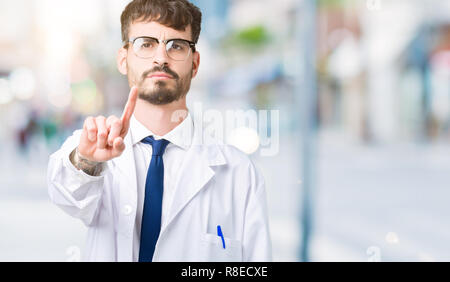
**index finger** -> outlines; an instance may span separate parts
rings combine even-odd
[[[135,86],[131,88],[128,99],[121,118],[122,122],[123,129],[122,132],[127,132],[129,126],[129,122],[135,108],[138,96],[138,87]]]
[[[131,88],[129,95],[128,100],[124,109],[121,119],[124,125],[125,124],[130,121],[130,119],[134,111],[136,103],[138,96],[138,87],[135,86]]]

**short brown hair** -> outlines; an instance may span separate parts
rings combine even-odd
[[[132,0],[126,7],[121,16],[121,30],[123,43],[127,43],[129,39],[128,37],[130,25],[136,20],[143,21],[154,21],[179,31],[184,31],[191,24],[192,40],[193,42],[197,43],[200,34],[202,14],[199,8],[186,0]]]

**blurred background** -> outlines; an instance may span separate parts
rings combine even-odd
[[[203,109],[278,110],[277,132],[279,147],[275,155],[263,156],[257,135],[256,145],[246,151],[265,176],[274,261],[450,261],[450,189],[450,1],[444,0],[192,0],[203,11],[203,24],[198,49],[201,55],[200,69],[188,95],[188,105],[201,101]],[[121,45],[120,15],[129,0],[0,0],[0,261],[78,261],[83,250],[86,229],[81,222],[66,215],[48,200],[46,174],[48,158],[76,128],[80,128],[87,115],[120,114],[129,93],[127,80],[116,69],[116,54]],[[246,148],[247,139],[238,135],[234,144]]]

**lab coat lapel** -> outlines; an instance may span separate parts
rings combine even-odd
[[[217,142],[207,135],[203,136],[203,132],[200,130],[194,130],[193,144],[189,148],[182,166],[180,175],[176,182],[174,198],[170,210],[169,217],[167,222],[161,231],[161,235],[165,231],[166,227],[170,225],[173,220],[183,209],[206,185],[214,176],[215,173],[211,166],[218,166],[226,163],[225,158]],[[200,125],[194,118],[194,127],[198,129]]]

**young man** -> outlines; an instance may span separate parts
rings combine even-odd
[[[59,150],[50,156],[48,171],[48,187],[51,200],[67,213],[82,220],[88,227],[88,236],[83,258],[88,261],[271,261],[271,245],[268,224],[264,179],[247,156],[232,146],[225,145],[198,130],[202,125],[189,111],[186,105],[186,97],[191,81],[197,75],[201,56],[195,48],[201,30],[201,11],[187,0],[133,0],[125,9],[121,17],[123,46],[118,52],[117,63],[119,71],[127,76],[131,90],[122,117],[89,117],[85,120],[83,128],[74,132],[66,141]]]

